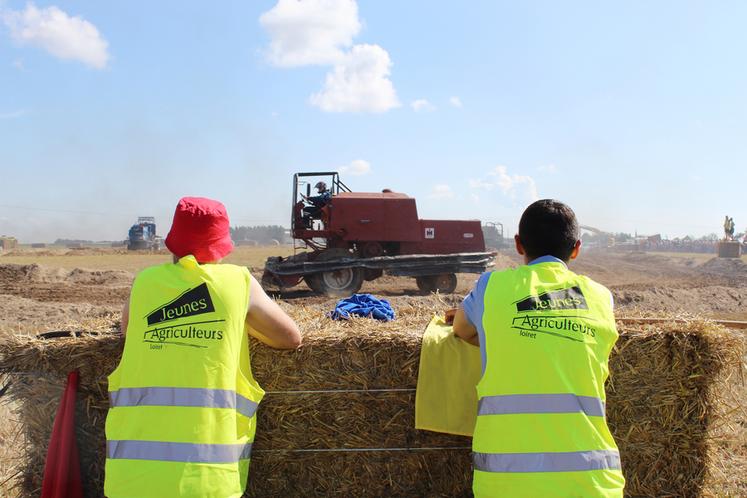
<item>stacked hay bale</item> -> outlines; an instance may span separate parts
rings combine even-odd
[[[414,430],[414,396],[422,331],[439,302],[401,304],[396,322],[378,323],[363,319],[342,323],[325,319],[321,305],[291,310],[305,331],[305,345],[298,351],[278,352],[253,342],[252,364],[255,375],[268,393],[259,410],[259,428],[252,458],[249,496],[469,496],[471,473],[468,439]],[[629,495],[667,495],[738,494],[747,492],[743,475],[737,466],[744,464],[732,442],[741,435],[729,432],[729,412],[739,408],[736,392],[744,351],[744,336],[705,321],[624,330],[611,361],[612,376],[608,388],[608,419],[620,447]],[[27,464],[22,484],[25,495],[38,495],[45,451],[66,373],[74,368],[81,371],[81,390],[79,394],[78,433],[87,496],[102,496],[104,453],[103,425],[108,405],[106,377],[118,360],[123,341],[115,334],[53,340],[19,339],[0,345],[0,367],[13,384],[8,392],[16,401],[26,436]]]
[[[608,421],[620,449],[626,481],[626,493],[631,495],[660,496],[743,496],[747,493],[747,448],[745,436],[744,376],[745,336],[742,331],[727,330],[708,321],[696,320],[624,328],[610,360],[611,375],[607,385]]]

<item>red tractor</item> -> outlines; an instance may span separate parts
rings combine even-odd
[[[456,272],[482,273],[492,262],[495,253],[486,252],[481,221],[425,220],[418,217],[415,198],[386,189],[379,193],[352,192],[340,179],[336,171],[294,174],[291,231],[294,242],[311,251],[300,252],[288,258],[272,257],[267,260],[263,282],[286,288],[299,284],[302,279],[315,292],[332,295],[348,295],[358,291],[364,280],[373,280],[384,274],[415,277],[419,289],[424,292],[453,292],[457,283]],[[311,193],[312,183],[317,191],[315,196]]]

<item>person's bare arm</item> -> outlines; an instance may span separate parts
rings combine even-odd
[[[279,349],[295,349],[301,345],[302,339],[299,329],[295,323],[264,291],[255,278],[251,276],[250,301],[246,321],[249,326],[249,333],[271,347]]]
[[[456,336],[472,345],[479,346],[479,340],[476,328],[470,323],[465,314],[463,309],[460,307],[456,312],[453,323],[453,330]]]
[[[127,330],[129,318],[129,296],[123,307],[121,315],[120,324],[120,330],[123,336],[125,336]]]

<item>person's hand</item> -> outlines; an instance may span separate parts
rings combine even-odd
[[[465,314],[463,309],[460,308],[454,311],[456,311],[453,321],[453,329],[454,335],[474,346],[479,346],[479,339],[477,334],[477,330],[469,321]]]
[[[444,320],[446,324],[451,325],[453,324],[454,320],[454,318],[457,312],[457,308],[453,308],[445,311]]]

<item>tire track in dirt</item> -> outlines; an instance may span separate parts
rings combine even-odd
[[[117,306],[93,304],[84,302],[73,303],[67,302],[43,302],[14,295],[0,294],[0,342],[4,335],[21,333],[34,334],[51,330],[66,329],[109,330],[119,321],[121,307]]]
[[[12,295],[44,302],[77,303],[90,303],[123,306],[129,295],[130,287],[114,287],[81,285],[40,283],[32,284],[22,284],[0,283],[0,294]]]

